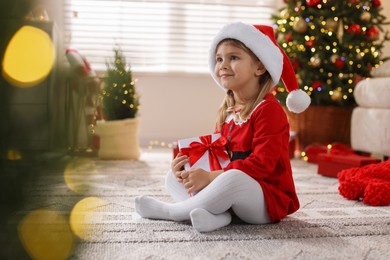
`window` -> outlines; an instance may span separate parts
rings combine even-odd
[[[202,73],[207,71],[207,57],[208,47],[213,37],[220,28],[227,23],[240,20],[247,23],[272,24],[271,15],[275,10],[275,0],[212,0],[208,1],[200,0],[185,1],[175,0],[168,1],[154,0],[64,0],[65,20],[65,34],[66,46],[78,49],[82,55],[86,56],[95,70],[104,70],[106,67],[105,63],[114,55],[113,48],[120,47],[133,71],[142,72],[181,72]]]

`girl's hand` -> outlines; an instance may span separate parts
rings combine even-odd
[[[193,168],[189,170],[181,172],[181,178],[185,187],[187,190],[189,194],[200,191],[201,190],[205,187],[212,181],[211,177],[211,173],[204,170],[200,168]]]
[[[185,155],[181,155],[179,152],[173,161],[172,160],[171,166],[171,170],[174,175],[178,181],[178,182],[183,183],[183,178],[182,180],[181,173],[183,169],[184,171],[184,166],[188,161],[188,156]]]

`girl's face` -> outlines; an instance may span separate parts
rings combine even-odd
[[[239,94],[244,94],[243,97],[247,98],[251,98],[251,95],[256,95],[259,90],[259,78],[265,71],[263,64],[258,60],[253,58],[251,55],[241,48],[235,46],[231,43],[227,42],[223,42],[218,47],[216,53],[216,63],[214,72],[219,83],[225,88]]]

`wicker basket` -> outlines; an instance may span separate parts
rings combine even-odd
[[[335,142],[339,142],[350,146],[350,124],[352,111],[354,107],[319,106],[310,106],[307,110],[299,114],[295,114],[289,111],[285,107],[285,110],[289,120],[291,130],[296,132],[298,136],[298,150],[303,151],[309,144],[327,144]]]
[[[96,132],[100,138],[100,147],[98,153],[99,159],[116,160],[138,160],[140,156],[140,150],[138,138],[139,126],[139,118],[128,118],[128,119],[105,121],[97,121]]]

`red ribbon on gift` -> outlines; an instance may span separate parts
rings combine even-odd
[[[181,148],[180,150],[181,154],[189,156],[189,162],[190,166],[194,165],[203,155],[208,150],[209,163],[211,171],[217,170],[221,170],[222,168],[219,162],[218,158],[221,158],[225,160],[230,159],[226,151],[225,145],[227,144],[227,139],[223,136],[217,139],[216,141],[212,142],[211,135],[206,135],[208,136],[203,136],[199,137],[201,142],[196,141],[191,143],[188,148]]]

